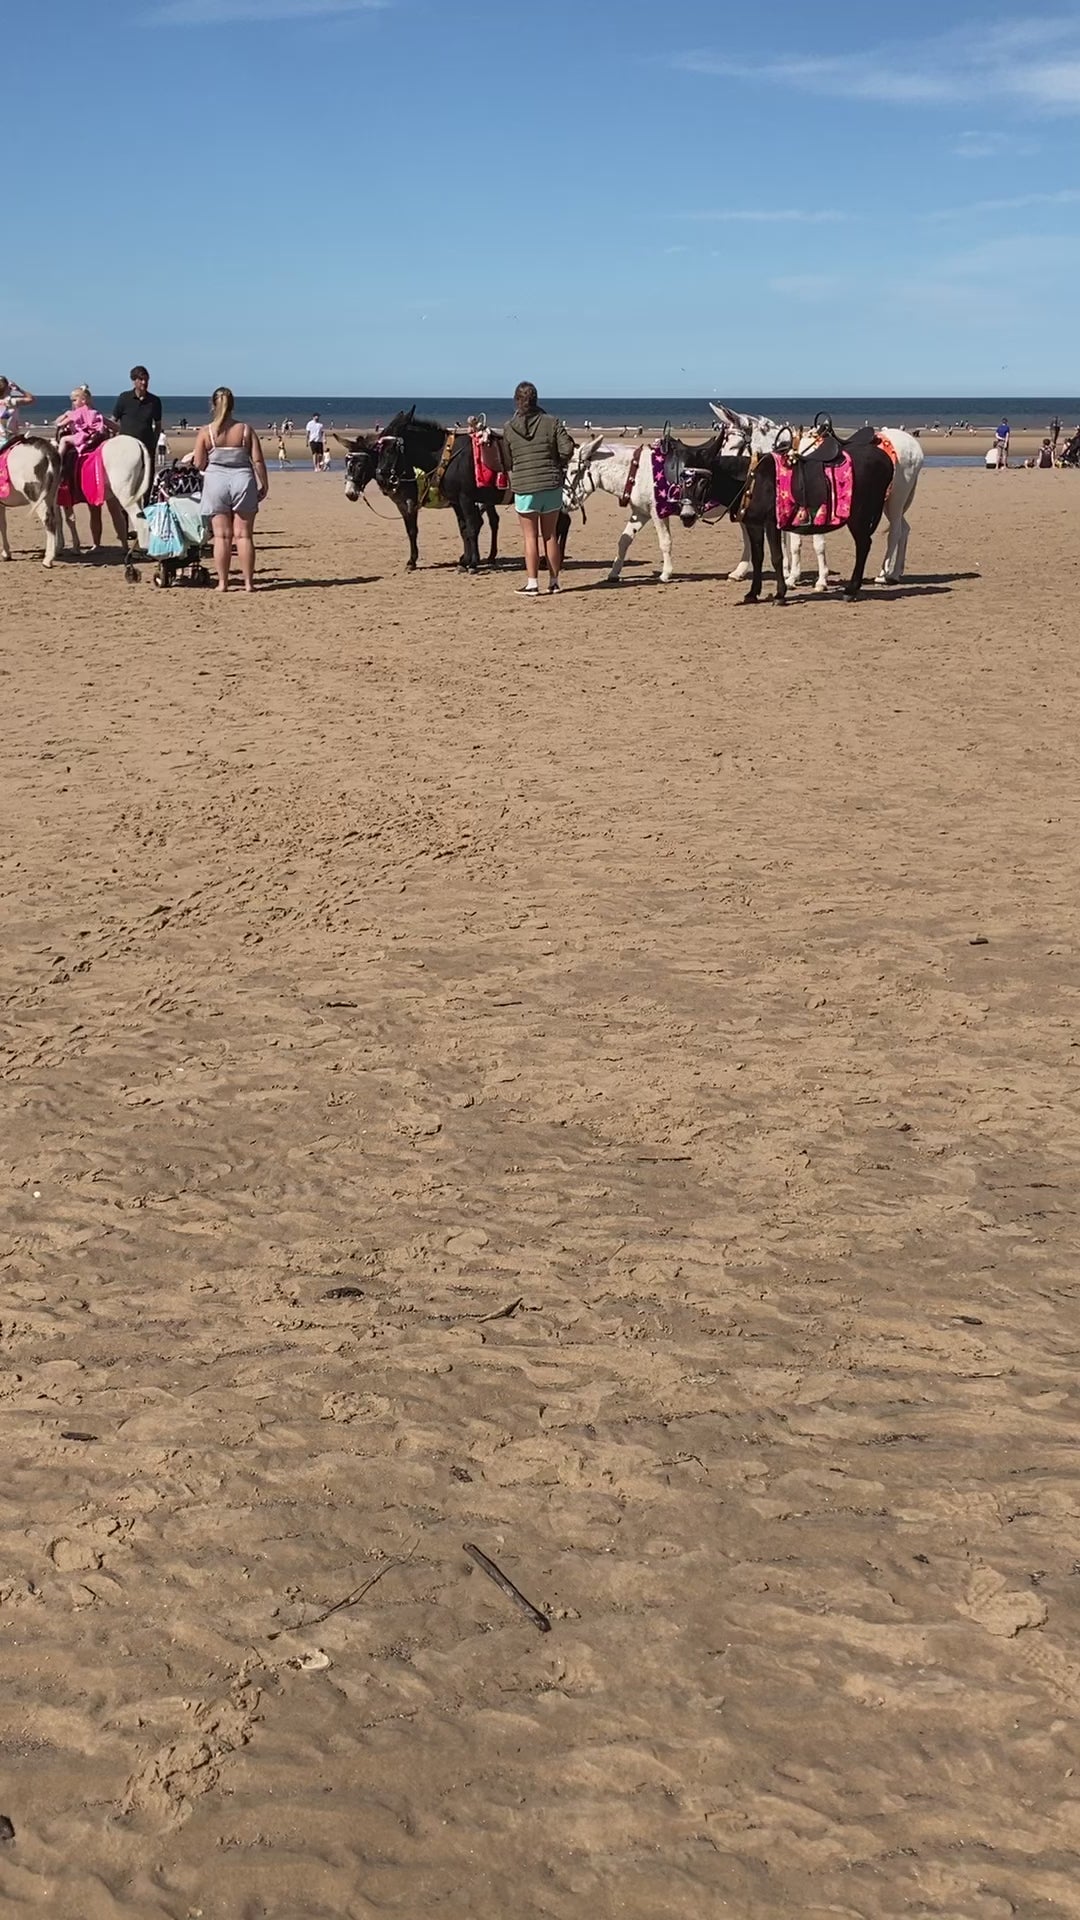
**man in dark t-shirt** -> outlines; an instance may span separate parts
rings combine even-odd
[[[155,474],[158,441],[162,419],[162,404],[160,398],[149,391],[149,375],[145,366],[137,365],[130,370],[132,388],[119,396],[113,411],[113,417],[119,431],[140,441],[147,450],[150,464],[149,470],[151,484]]]

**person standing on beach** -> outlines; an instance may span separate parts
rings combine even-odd
[[[1008,467],[1008,462],[1010,439],[1010,428],[1008,418],[1003,418],[996,429],[995,442],[998,454],[998,471],[1005,471]]]
[[[319,414],[314,414],[307,424],[306,431],[308,449],[311,456],[313,470],[317,472],[321,469],[324,451],[325,429]]]
[[[213,417],[209,425],[198,431],[192,457],[193,465],[204,474],[202,511],[212,522],[218,592],[228,592],[231,555],[235,543],[245,592],[253,592],[255,555],[253,528],[258,509],[268,492],[268,478],[261,443],[252,425],[235,420],[235,396],[229,388],[219,387],[212,396]]]
[[[18,437],[24,432],[19,407],[34,405],[35,396],[4,376],[0,376],[0,449]]]
[[[119,395],[112,416],[118,431],[139,441],[147,450],[149,461],[149,478],[147,492],[152,484],[156,469],[157,447],[162,425],[162,404],[160,399],[149,390],[149,374],[145,366],[137,365],[130,370],[131,389]]]
[[[1062,424],[1060,419],[1056,414],[1050,423],[1049,431],[1049,435],[1051,446],[1056,457],[1057,448],[1062,429]]]
[[[565,475],[575,444],[564,423],[540,408],[535,384],[521,381],[514,392],[515,414],[503,430],[515,506],[523,527],[527,583],[518,591],[528,598],[538,596],[541,544],[546,554],[549,573],[548,594],[558,593],[562,557],[557,536],[558,518],[563,508]]]

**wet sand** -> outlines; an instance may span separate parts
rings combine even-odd
[[[1078,1884],[1077,1065],[1077,482],[954,472],[923,477],[903,590],[745,610],[723,576],[737,550],[730,526],[676,536],[680,578],[661,590],[647,533],[620,592],[598,590],[622,518],[614,501],[591,504],[559,600],[515,601],[516,572],[459,578],[450,516],[424,517],[422,572],[406,577],[401,524],[343,500],[340,477],[274,476],[255,598],[124,586],[118,567],[35,564],[25,515],[11,514],[16,563],[3,570],[5,1025],[3,1664],[0,1905],[61,1920],[358,1920],[364,1915],[623,1920],[1050,1917],[1080,1912]],[[474,1541],[552,1621],[545,1635],[466,1559]]]

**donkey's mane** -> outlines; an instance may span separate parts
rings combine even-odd
[[[411,410],[402,410],[390,421],[384,430],[385,434],[395,434],[410,427],[422,432],[445,435],[449,430],[443,424],[431,419],[411,417]]]

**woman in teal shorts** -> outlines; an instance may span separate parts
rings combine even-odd
[[[561,556],[557,539],[558,517],[563,508],[563,481],[575,445],[563,422],[544,412],[539,406],[536,386],[524,381],[514,390],[515,412],[504,431],[515,506],[523,525],[527,579],[520,592],[527,596],[538,596],[540,547],[542,542],[549,566],[549,593],[558,593]]]

